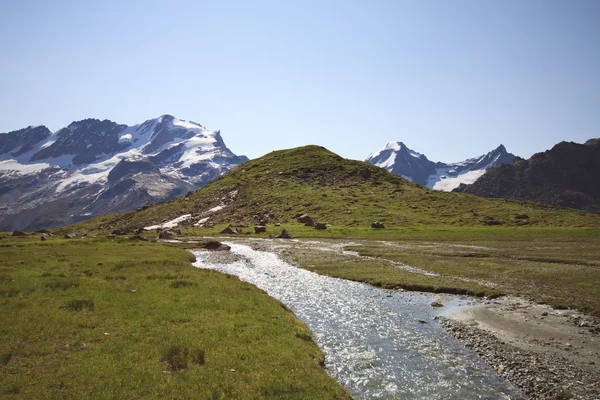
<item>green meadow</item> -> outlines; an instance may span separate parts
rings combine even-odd
[[[38,399],[113,399],[117,398],[172,399],[229,399],[290,398],[294,399],[349,398],[345,391],[322,368],[323,356],[312,340],[310,331],[289,310],[257,288],[234,277],[192,267],[193,254],[170,244],[87,238],[69,240],[53,238],[41,243],[39,236],[0,239],[0,397]]]

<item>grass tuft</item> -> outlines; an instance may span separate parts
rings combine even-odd
[[[187,348],[183,346],[177,345],[172,345],[165,350],[164,349],[162,356],[161,361],[166,362],[169,366],[172,371],[176,371],[183,370],[187,369],[188,365],[188,360],[189,352]]]
[[[81,311],[87,308],[89,312],[90,311],[94,311],[94,304],[93,300],[71,300],[59,308],[64,308],[70,311]]]
[[[199,285],[197,283],[184,280],[177,280],[173,282],[169,285],[173,288],[178,288],[195,286]]]
[[[79,283],[71,281],[56,281],[54,282],[49,282],[45,284],[45,287],[49,288],[53,291],[60,290],[65,290],[79,286]]]
[[[8,352],[0,355],[0,365],[6,365],[9,363],[13,356],[12,352]]]

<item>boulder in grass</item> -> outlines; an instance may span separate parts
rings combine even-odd
[[[384,224],[378,221],[371,224],[371,228],[378,229],[383,229],[385,228]]]
[[[13,230],[12,236],[15,237],[23,236],[27,236],[28,235],[24,232],[19,230],[15,230],[14,232]]]
[[[171,239],[176,236],[176,233],[170,230],[161,230],[159,233],[159,239]]]
[[[113,229],[112,234],[117,235],[126,235],[134,232],[133,231],[133,230],[129,228],[118,228],[114,230]]]
[[[266,226],[259,225],[255,225],[257,226],[254,226],[255,233],[262,233],[266,232]]]
[[[297,217],[297,222],[306,224],[309,223],[313,223],[313,220],[309,215],[305,214],[300,215],[302,216]]]
[[[315,229],[320,230],[326,230],[327,228],[326,224],[324,223],[317,223],[314,225]]]
[[[276,238],[288,239],[292,239],[292,237],[287,230],[283,229],[281,233],[282,234],[277,235]]]
[[[130,241],[131,240],[148,241],[149,239],[138,234],[134,234],[134,235],[130,237]]]
[[[47,239],[47,234],[43,233],[42,232],[40,239],[42,241],[46,241]]]
[[[65,234],[64,237],[66,239],[73,239],[77,237],[78,236],[74,233],[67,233],[69,234]]]
[[[230,225],[221,231],[220,234],[240,234],[242,233],[242,229],[234,227]]]

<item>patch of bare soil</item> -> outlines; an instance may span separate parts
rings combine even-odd
[[[600,324],[598,320],[570,310],[555,310],[548,306],[538,304],[514,297],[505,297],[480,305],[461,308],[440,318],[442,322],[453,335],[486,359],[489,365],[518,387],[531,399],[600,399]]]

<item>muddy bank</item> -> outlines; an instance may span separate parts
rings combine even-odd
[[[568,310],[554,310],[550,307],[529,302],[522,299],[506,297],[480,305],[452,310],[444,316],[438,318],[455,337],[484,358],[491,367],[520,389],[527,396],[532,399],[600,399],[600,326],[596,319]]]

